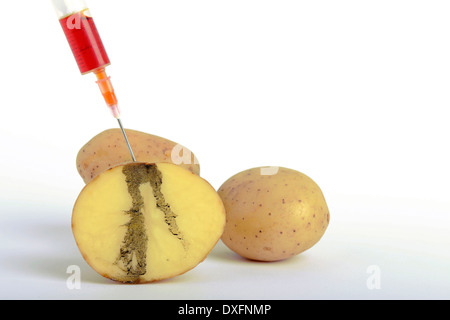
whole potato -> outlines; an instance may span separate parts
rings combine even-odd
[[[79,150],[76,161],[77,170],[85,183],[89,182],[100,173],[117,165],[133,161],[132,160],[121,130],[118,128],[103,131],[94,137]],[[135,130],[125,129],[126,133],[131,145],[135,157],[138,162],[159,163],[157,162],[178,164],[199,176],[200,171],[200,166],[194,154],[188,149],[175,142],[169,140],[158,136]]]
[[[322,192],[318,185],[311,179],[302,173],[291,169],[280,167],[259,167],[243,171],[230,178],[220,187],[218,192],[224,203],[227,218],[222,240],[231,250],[248,259],[264,261],[273,261],[285,259],[298,254],[310,248],[320,240],[329,223],[329,211]]]

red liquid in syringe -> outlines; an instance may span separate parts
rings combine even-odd
[[[81,73],[84,74],[92,71],[96,69],[103,68],[110,64],[110,61],[107,54],[92,17],[86,16],[83,11],[71,15],[60,20],[60,22],[68,41],[77,63]]]

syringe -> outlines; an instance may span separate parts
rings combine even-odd
[[[92,17],[84,0],[52,0],[55,9],[59,20],[82,75],[93,72],[96,76],[98,85],[105,101],[107,105],[118,122],[133,160],[136,161],[135,157],[120,119],[120,112],[117,99],[109,76],[107,76],[105,69],[110,63],[109,59]]]

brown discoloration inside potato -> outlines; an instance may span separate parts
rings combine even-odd
[[[144,207],[144,201],[139,189],[140,185],[148,180],[146,172],[144,172],[145,167],[137,166],[124,166],[122,171],[125,175],[129,193],[132,198],[132,207],[124,213],[130,216],[130,221],[126,224],[127,230],[121,247],[120,248],[120,253],[115,263],[119,268],[126,272],[127,275],[120,279],[116,279],[124,282],[136,282],[140,277],[146,273],[146,255],[148,239],[146,233],[144,221],[144,217],[142,211]]]
[[[124,213],[130,216],[130,221],[126,224],[127,230],[120,251],[119,255],[115,263],[119,268],[126,272],[126,276],[118,280],[124,282],[138,282],[140,277],[146,273],[146,256],[148,240],[146,233],[143,213],[144,201],[140,191],[140,185],[150,182],[156,202],[156,206],[164,213],[164,219],[170,232],[180,240],[184,241],[176,222],[176,214],[171,210],[170,205],[165,202],[164,196],[161,191],[162,175],[155,164],[151,164],[137,163],[124,166],[122,171],[125,176],[129,194],[132,198],[132,207]]]
[[[150,184],[152,188],[154,196],[156,200],[156,204],[157,208],[161,210],[164,214],[164,221],[168,226],[171,233],[184,243],[183,237],[178,227],[176,220],[177,215],[173,212],[169,204],[165,200],[164,196],[161,190],[162,180],[162,176],[156,165],[150,165],[149,168]]]

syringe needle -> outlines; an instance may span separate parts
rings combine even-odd
[[[134,162],[137,162],[134,155],[130,144],[120,119],[120,111],[118,105],[117,99],[109,76],[107,76],[104,68],[99,69],[94,71],[97,78],[97,83],[105,100],[106,104],[107,104],[111,111],[113,116],[118,120],[119,125],[121,129],[132,158]]]
[[[125,131],[121,122],[120,118],[117,118],[118,122],[124,137],[133,161],[134,162],[136,162],[136,160],[130,144]]]

